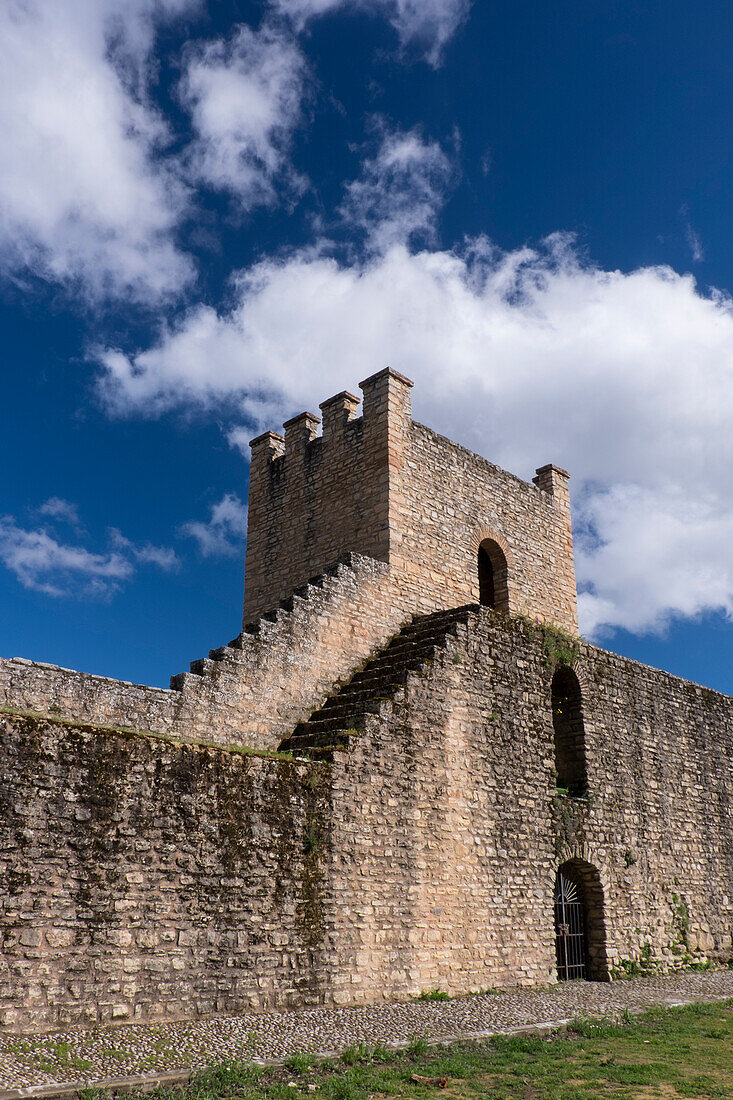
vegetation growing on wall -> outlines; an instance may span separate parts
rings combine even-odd
[[[562,666],[571,666],[578,655],[583,639],[567,632],[554,624],[520,614],[513,617],[519,622],[523,624],[532,638],[540,641],[546,665],[552,669]]]

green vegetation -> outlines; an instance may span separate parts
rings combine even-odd
[[[304,850],[306,855],[317,853],[321,845],[322,838],[318,827],[309,821],[305,826],[304,835]]]
[[[611,968],[611,976],[615,979],[631,978],[651,973],[658,969],[658,961],[655,957],[653,949],[649,941],[644,941],[638,958],[620,958],[617,966]]]
[[[195,1076],[187,1087],[160,1089],[151,1094],[153,1100],[294,1100],[302,1095],[329,1100],[377,1100],[392,1097],[420,1100],[441,1096],[454,1100],[623,1100],[670,1100],[675,1097],[702,1097],[708,1100],[733,1096],[733,1000],[721,1005],[696,1004],[674,1009],[658,1009],[636,1018],[626,1013],[621,1021],[577,1020],[567,1035],[546,1037],[497,1037],[489,1041],[433,1047],[418,1039],[403,1051],[380,1048],[350,1047],[337,1061],[318,1061],[314,1056],[294,1056],[283,1066],[262,1068],[243,1063],[227,1063]],[[104,1100],[98,1089],[80,1093],[81,1100]]]
[[[448,993],[437,988],[421,992],[417,998],[420,1001],[447,1001],[451,999]]]
[[[689,911],[688,907],[685,901],[679,897],[676,893],[672,893],[672,900],[674,904],[674,925],[676,933],[676,941],[686,952],[689,947],[689,928],[690,924]]]
[[[541,641],[546,664],[553,668],[560,666],[571,666],[578,654],[582,639],[572,635],[553,624],[519,614],[515,616],[529,631],[531,635]]]
[[[552,666],[572,666],[579,650],[580,640],[574,637],[557,627],[544,623],[541,628],[543,647],[547,663]]]

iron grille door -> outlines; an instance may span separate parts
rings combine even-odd
[[[561,873],[557,874],[554,901],[556,944],[558,979],[562,981],[566,980],[583,979],[586,975],[586,952],[582,887]]]

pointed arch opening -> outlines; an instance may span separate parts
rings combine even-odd
[[[483,605],[505,612],[509,612],[508,573],[508,567],[506,557],[496,541],[487,537],[479,544],[477,560],[479,587],[479,601]]]
[[[554,909],[557,973],[559,981],[573,980],[610,981],[606,943],[605,912],[603,889],[597,869],[583,860],[574,859],[561,864],[556,877],[554,895]]]
[[[575,672],[567,666],[563,666],[555,672],[552,680],[551,699],[554,732],[555,762],[558,788],[565,790],[569,797],[581,798],[587,795],[588,789],[584,722],[581,688]]]

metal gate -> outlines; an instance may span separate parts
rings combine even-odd
[[[582,885],[572,880],[562,873],[558,872],[555,888],[554,903],[557,967],[559,981],[586,978],[586,944],[584,902]]]

